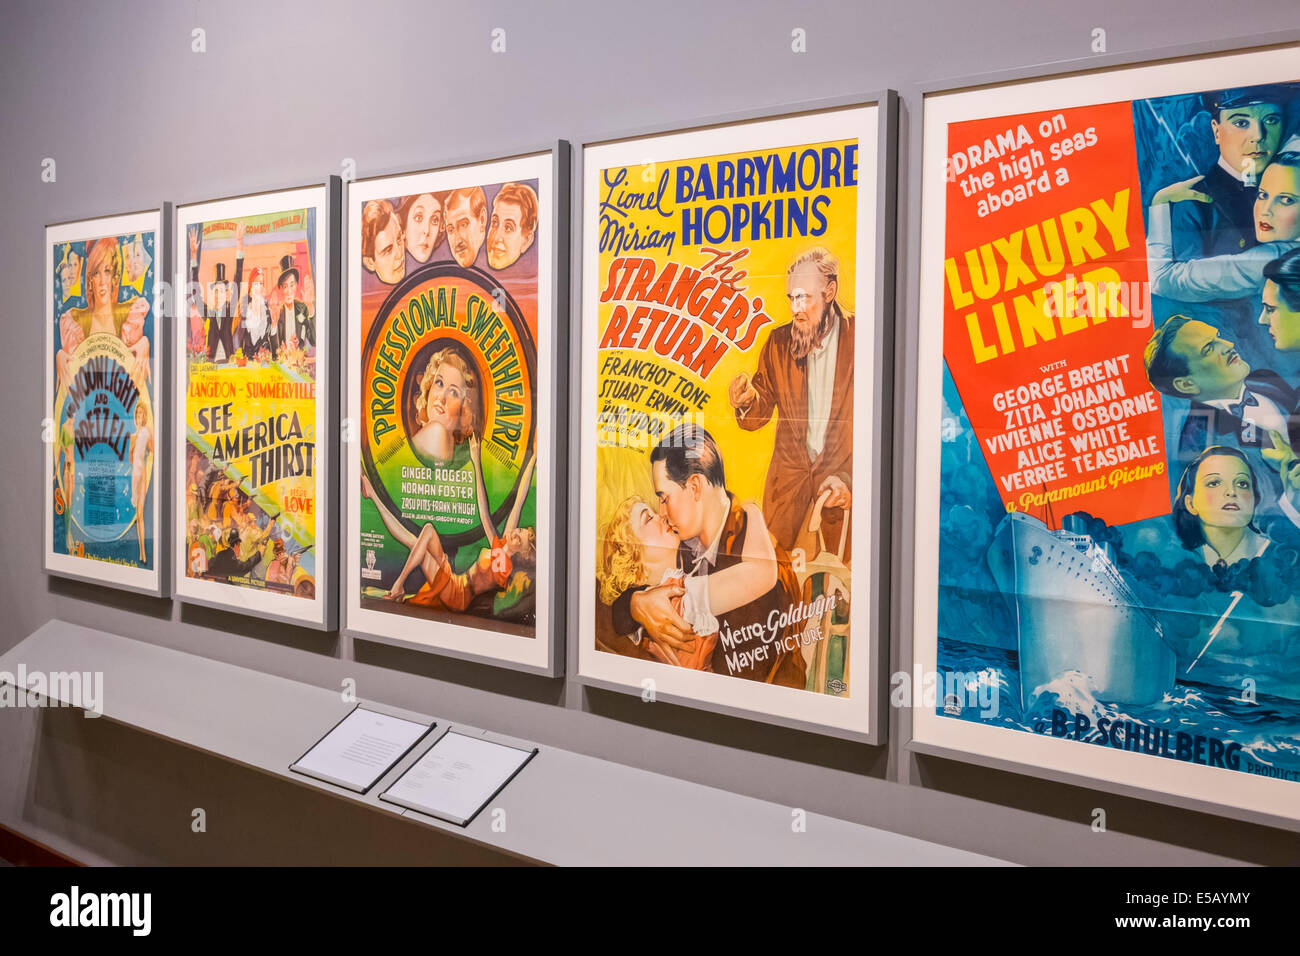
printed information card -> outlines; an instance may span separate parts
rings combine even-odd
[[[302,757],[290,766],[291,770],[364,794],[430,730],[432,726],[357,707]]]
[[[449,731],[409,768],[406,773],[381,795],[381,799],[463,826],[467,825],[477,814],[523,767],[537,751],[520,749],[475,736]]]

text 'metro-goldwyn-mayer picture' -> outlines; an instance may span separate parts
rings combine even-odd
[[[870,104],[587,145],[583,149],[582,334],[578,439],[582,467],[574,506],[580,508],[578,631],[579,676],[597,685],[844,735],[872,732],[871,606],[876,322],[875,267],[880,105]]]
[[[46,571],[154,595],[163,595],[171,582],[160,571],[160,501],[161,493],[157,396],[160,388],[158,292],[162,266],[160,211],[148,212],[47,226],[45,245],[45,442],[44,547]]]
[[[333,462],[327,425],[331,359],[328,187],[323,185],[178,207],[174,262],[178,288],[175,338],[175,493],[176,593],[185,600],[320,628],[329,627],[336,618],[330,580],[328,481]]]
[[[1182,803],[1233,808],[1269,820],[1300,819],[1300,58],[1292,47],[1094,71],[1090,74],[932,95],[926,99],[916,490],[914,671],[936,679],[911,693],[917,744],[1178,797]]]
[[[546,674],[556,670],[551,618],[556,596],[553,513],[555,494],[554,325],[557,153],[551,151],[352,183],[349,188],[348,289],[349,416],[356,430],[348,447],[347,627],[359,636]]]

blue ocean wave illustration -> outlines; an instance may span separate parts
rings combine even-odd
[[[1097,698],[1089,677],[1074,670],[1032,690],[1029,707],[1021,708],[1018,656],[1014,650],[939,638],[937,662],[942,685],[971,686],[970,674],[979,675],[978,682],[998,689],[996,714],[971,705],[955,707],[951,701],[938,700],[935,711],[942,716],[1039,734],[1051,734],[1053,709],[1084,717],[1094,732],[1083,738],[1085,742],[1100,743],[1105,739],[1094,730],[1101,724],[1131,723],[1154,729],[1216,739],[1240,744],[1244,771],[1248,760],[1265,767],[1300,775],[1300,720],[1294,701],[1257,694],[1254,700],[1242,696],[1243,691],[1210,684],[1180,681],[1158,701],[1144,706],[1119,705]],[[971,689],[963,700],[975,700]]]

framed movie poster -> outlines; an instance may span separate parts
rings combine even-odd
[[[575,654],[585,684],[870,742],[882,740],[879,638],[886,625],[878,584],[889,553],[879,507],[890,398],[894,96],[813,103],[787,115],[734,117],[679,131],[613,137],[582,148],[581,343],[574,356],[574,443],[582,462],[571,498],[578,513]]]
[[[336,626],[334,530],[337,439],[336,350],[339,216],[342,183],[334,177],[327,184],[181,206],[177,210],[175,266],[178,295],[174,342],[176,411],[174,461],[178,490],[174,497],[176,593],[182,600],[322,629]]]
[[[556,356],[564,353],[567,302],[563,272],[567,215],[568,145],[563,141],[538,152],[350,183],[348,231],[348,416],[354,427],[348,449],[347,629],[357,637],[553,676],[560,672],[554,636],[562,632],[563,528],[557,517],[567,457],[557,399]]]
[[[166,557],[159,521],[165,486],[161,435],[163,367],[159,333],[160,277],[166,275],[162,212],[154,211],[47,226],[45,241],[45,422],[44,567],[49,573],[164,597],[170,583],[160,570]]]
[[[911,700],[914,749],[1055,776],[1279,825],[1300,821],[1300,439],[1300,51],[1293,46],[1181,58],[937,93],[925,96],[915,458],[911,680],[893,688],[900,704]]]

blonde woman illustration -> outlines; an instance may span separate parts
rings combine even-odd
[[[70,419],[64,421],[60,427],[56,449],[56,468],[61,472],[66,538],[66,552],[74,555],[74,544],[72,510],[72,501],[75,478],[75,437],[73,424]]]
[[[755,552],[744,554],[740,562],[724,569],[683,574],[678,565],[680,539],[657,509],[638,497],[628,497],[616,507],[602,534],[601,564],[598,574],[600,600],[608,606],[631,587],[666,585],[674,586],[673,610],[690,626],[693,641],[678,647],[647,640],[645,650],[664,663],[700,670],[711,670],[711,658],[718,639],[719,616],[758,599],[773,586],[777,559],[767,536],[755,536]],[[751,519],[761,520],[761,514],[753,504],[745,507]]]
[[[142,565],[146,562],[145,529],[145,510],[148,491],[150,466],[154,448],[154,439],[148,411],[141,401],[136,405],[135,414],[136,430],[130,439],[131,481],[131,499],[136,515],[135,521],[139,546],[139,559]]]
[[[445,348],[433,353],[421,378],[415,402],[417,431],[410,440],[415,453],[423,460],[444,463],[453,459],[457,447],[475,433],[480,424],[480,413],[483,403],[478,374],[456,349]]]
[[[122,268],[121,254],[117,240],[113,238],[102,238],[95,243],[87,256],[85,290],[87,308],[70,308],[59,321],[61,347],[56,355],[56,365],[59,389],[67,386],[72,355],[90,335],[106,334],[118,337],[131,351],[134,357],[133,375],[139,380],[148,381],[150,377],[150,341],[144,334],[144,323],[150,309],[148,299],[137,297],[125,302],[118,301]]]

